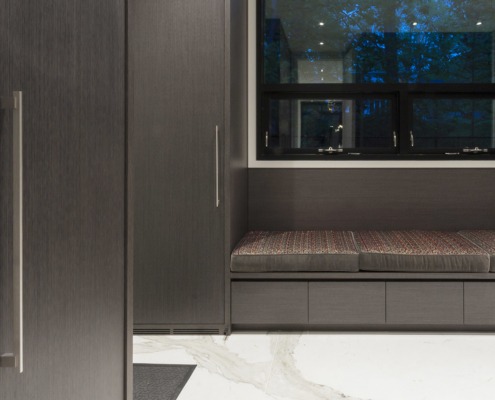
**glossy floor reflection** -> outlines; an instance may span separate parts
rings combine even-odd
[[[134,336],[134,363],[197,364],[196,369],[180,395],[179,400],[215,399],[262,400],[331,400],[335,399],[364,400],[493,400],[495,396],[495,335],[440,335],[380,334],[317,334],[313,333],[293,334],[236,334],[227,337],[219,336]]]

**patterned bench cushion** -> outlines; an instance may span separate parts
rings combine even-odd
[[[351,232],[347,231],[251,231],[246,234],[233,251],[231,258],[231,270],[238,272],[295,272],[338,271],[353,272],[358,271],[359,255]]]
[[[458,232],[463,236],[477,245],[485,251],[490,255],[490,264],[491,272],[495,272],[495,230],[466,230]]]
[[[354,232],[354,236],[360,251],[360,270],[367,271],[421,272],[489,272],[489,254],[459,234],[453,232],[412,230],[410,231],[366,231]]]

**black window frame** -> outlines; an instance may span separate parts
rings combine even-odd
[[[351,83],[339,84],[297,84],[293,83],[271,84],[264,84],[264,33],[263,28],[265,0],[256,0],[256,53],[257,57],[256,76],[257,131],[256,140],[256,159],[261,161],[269,160],[420,160],[495,160],[495,149],[490,149],[488,153],[463,153],[461,149],[418,149],[411,145],[412,117],[413,99],[418,98],[491,98],[495,100],[495,83],[437,84],[412,84],[408,83],[374,84]],[[378,153],[372,150],[368,150],[364,153],[357,153],[330,155],[319,153],[317,149],[310,153],[296,149],[283,149],[276,152],[265,146],[266,134],[268,127],[268,120],[267,104],[270,97],[287,99],[310,98],[330,99],[338,96],[347,98],[369,96],[389,96],[394,99],[393,112],[397,113],[394,117],[397,139],[397,147],[393,151]]]

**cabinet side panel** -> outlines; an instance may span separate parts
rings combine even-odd
[[[13,316],[12,287],[12,166],[12,110],[0,108],[0,354],[13,352],[12,321]],[[11,44],[10,35],[9,12],[10,0],[0,0],[0,97],[12,96],[12,91],[10,75]],[[11,383],[15,376],[15,371],[7,369],[0,369],[0,398],[10,399],[14,397],[14,387]]]
[[[216,178],[222,183],[221,165],[217,176],[215,129],[219,126],[219,155],[224,147],[225,54],[224,2],[218,0],[206,2],[202,0],[160,1],[135,2],[131,50],[134,60],[132,87],[134,95],[133,109],[134,177],[134,316],[136,324],[224,324],[224,203],[221,197],[220,207],[216,207]]]
[[[231,0],[230,43],[230,50],[231,102],[226,105],[230,112],[231,127],[230,132],[230,150],[229,159],[231,176],[230,181],[230,251],[247,231],[247,201],[248,197],[247,186],[248,182],[247,117],[247,4],[247,0]]]

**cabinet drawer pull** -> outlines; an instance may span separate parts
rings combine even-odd
[[[216,143],[215,160],[216,168],[216,207],[218,208],[220,204],[219,189],[219,128],[217,124],[216,126],[216,133],[215,137]]]
[[[8,353],[0,355],[0,367],[15,368],[19,373],[23,373],[23,227],[22,215],[23,207],[23,190],[22,186],[23,178],[23,172],[22,167],[23,163],[22,150],[23,135],[22,96],[22,91],[14,91],[12,101],[2,101],[2,105],[10,105],[13,110],[13,221],[13,323],[13,335],[14,353]]]

